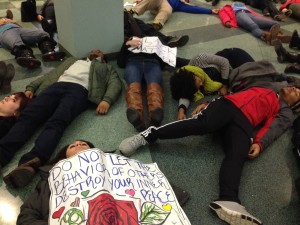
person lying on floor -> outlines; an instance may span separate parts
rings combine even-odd
[[[284,13],[290,11],[291,11],[291,17],[292,17],[299,20],[300,18],[300,0],[287,0],[286,2],[281,5],[279,9]]]
[[[96,110],[96,115],[104,115],[108,113],[111,106],[117,101],[122,89],[122,82],[119,76],[113,67],[106,63],[104,54],[99,50],[92,50],[87,59],[78,59],[71,57],[66,60],[59,66],[43,76],[32,82],[26,88],[25,94],[30,98],[33,98],[32,102],[23,110],[18,120],[6,136],[0,139],[0,163],[1,167],[5,166],[11,161],[15,154],[35,132],[41,125],[45,124],[42,131],[38,136],[32,149],[21,157],[18,167],[3,178],[5,183],[16,188],[25,186],[31,181],[35,174],[38,167],[46,163],[50,157],[68,125],[80,114],[87,109],[89,101],[97,105]]]
[[[287,10],[284,12],[282,12],[278,9],[277,8],[276,3],[272,0],[241,0],[241,2],[246,3],[244,4],[249,5],[252,7],[262,10],[262,14],[265,16],[271,16],[274,20],[281,21],[282,21],[292,14],[292,12],[291,10]]]
[[[204,94],[213,94],[217,92],[221,95],[226,95],[228,92],[228,79],[231,70],[247,62],[254,62],[254,59],[244,50],[237,48],[228,48],[220,51],[215,54],[211,54],[201,53],[189,61],[188,65],[182,67],[176,71],[170,79],[171,93],[173,98],[179,101],[179,105],[177,119],[181,120],[186,118],[186,112],[191,102],[196,102],[200,100],[204,97]]]
[[[212,100],[210,103],[201,103],[192,113],[193,117],[191,118],[169,123],[159,127],[150,127],[146,130],[134,136],[128,138],[122,141],[119,146],[120,151],[126,156],[134,154],[136,150],[145,145],[151,144],[158,140],[183,138],[187,136],[208,134],[220,131],[225,155],[220,169],[219,182],[219,196],[218,200],[211,202],[209,206],[216,214],[220,219],[230,224],[240,225],[248,223],[259,225],[263,223],[259,219],[249,213],[241,203],[239,196],[239,186],[244,164],[248,158],[252,159],[257,157],[292,124],[294,117],[291,108],[297,109],[300,99],[300,90],[294,86],[282,87],[278,93],[271,89],[262,87],[263,85],[258,86],[246,85],[242,91]],[[254,129],[260,127],[255,135]]]
[[[273,40],[280,38],[283,42],[287,43],[290,41],[290,37],[283,35],[280,31],[280,26],[276,21],[261,17],[249,8],[245,6],[245,4],[241,2],[235,2],[230,5],[226,5],[219,10],[219,16],[222,22],[225,26],[229,28],[233,27],[237,28],[238,26],[250,32],[254,36],[264,41],[269,44],[272,44]]]
[[[52,39],[50,38],[49,34],[44,31],[35,29],[25,28],[21,27],[17,22],[11,19],[3,18],[0,21],[0,43],[2,47],[12,52],[10,53],[15,56],[17,63],[23,67],[31,68],[36,68],[41,66],[41,62],[37,59],[36,59],[30,46],[38,46],[42,53],[42,57],[43,61],[60,61],[65,58],[65,53],[60,51],[57,52],[54,50],[57,43]]]
[[[184,0],[138,0],[136,6],[135,6],[130,10],[131,14],[135,14],[139,16],[144,14],[147,11],[151,11],[155,16],[153,23],[152,23],[155,29],[158,30],[162,29],[164,25],[170,17],[172,14],[172,12],[184,12],[198,14],[218,14],[219,9],[211,9],[191,4],[190,1]]]
[[[24,225],[31,224],[40,225],[44,225],[48,224],[49,220],[49,211],[50,213],[49,205],[49,201],[51,193],[48,181],[49,176],[49,172],[53,167],[57,163],[62,160],[69,158],[82,151],[93,148],[95,147],[93,143],[85,140],[75,140],[74,142],[64,147],[60,150],[56,156],[49,164],[44,166],[40,168],[40,172],[41,180],[38,184],[35,191],[29,197],[22,205],[17,220],[17,225]],[[171,186],[175,194],[178,201],[181,206],[185,204],[189,197],[188,193],[175,185],[174,186],[171,182]],[[110,215],[113,216],[114,214]],[[104,217],[104,215],[101,216]]]
[[[160,32],[155,29],[154,28],[151,24],[148,24],[139,19],[133,17],[131,13],[124,9],[124,38],[126,41],[133,37],[134,36],[140,37],[153,36],[157,36],[164,45],[171,47],[181,47],[185,45],[189,40],[189,36],[188,35],[178,36],[180,37],[174,36],[167,36]]]

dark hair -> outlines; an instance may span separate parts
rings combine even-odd
[[[30,104],[31,99],[26,96],[24,92],[14,92],[16,93],[12,93],[11,95],[15,95],[17,100],[20,100],[20,106],[18,110],[18,114],[17,117],[18,117],[20,113],[28,104],[29,102]]]
[[[51,165],[55,164],[61,160],[66,159],[66,152],[70,144],[66,145],[60,149],[58,153],[55,157],[55,158],[51,160],[49,164]],[[88,141],[81,139],[76,140],[74,141],[80,141],[85,142],[90,146],[88,147],[93,148],[95,147],[94,144]]]
[[[194,98],[194,95],[197,91],[198,90],[195,84],[195,80],[194,75],[193,73],[185,69],[180,68],[182,69],[177,70],[174,74],[170,79],[171,92],[172,96],[175,100],[179,100],[181,98],[185,98],[190,100],[191,102]]]

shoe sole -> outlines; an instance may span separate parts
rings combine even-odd
[[[15,75],[15,70],[14,66],[10,63],[6,65],[7,72],[5,78],[4,76],[1,92],[5,94],[9,93],[10,91],[11,93],[11,82],[13,79]]]
[[[209,206],[218,217],[222,220],[230,224],[231,225],[261,225],[263,224],[253,218],[236,212],[228,209],[226,209],[215,203],[211,203]]]
[[[271,27],[270,32],[270,44],[273,45],[274,45],[274,40],[277,39],[277,36],[279,32],[280,28],[279,24],[275,24]]]
[[[20,188],[24,187],[30,183],[35,174],[36,173],[26,169],[21,169],[23,170],[17,170],[13,171],[3,178],[3,180],[8,186],[16,188]]]
[[[47,53],[42,55],[42,57],[43,61],[47,62],[52,61],[61,61],[65,58],[66,54],[63,52],[53,52],[51,53]]]
[[[189,41],[189,37],[186,35],[185,35],[181,37],[176,41],[169,43],[168,42],[168,46],[172,48],[175,47],[182,47]]]
[[[136,130],[140,132],[146,129],[146,127],[143,121],[141,120],[140,115],[136,110],[129,108],[128,108],[126,112],[126,115],[129,122],[134,126]]]
[[[23,67],[25,67],[31,69],[37,68],[41,66],[41,62],[38,60],[34,58],[20,57],[16,59],[18,64]]]
[[[281,49],[282,47],[283,49],[282,44],[275,44],[278,43],[274,41],[274,43],[273,41],[275,47],[275,51],[277,55],[277,61],[281,63],[283,63],[285,61],[285,57],[283,57],[281,53]]]
[[[299,39],[298,34],[298,32],[296,31],[294,31],[291,37],[290,43],[289,44],[289,48],[293,48],[297,47],[297,43],[296,45],[297,41],[298,37]]]

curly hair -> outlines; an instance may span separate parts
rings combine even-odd
[[[171,92],[172,96],[175,100],[179,100],[181,98],[185,98],[190,100],[191,102],[194,98],[194,95],[197,91],[198,90],[196,86],[195,81],[194,74],[191,72],[185,69],[181,68],[182,69],[177,70],[174,74],[170,79]]]
[[[52,165],[53,165],[60,161],[61,160],[66,159],[66,152],[70,144],[69,144],[65,146],[60,149],[58,153],[55,157],[55,158],[51,160],[49,164]],[[88,141],[81,139],[76,140],[74,141],[81,141],[87,143],[90,148],[94,148],[95,147],[94,144]]]

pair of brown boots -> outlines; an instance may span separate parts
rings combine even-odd
[[[1,61],[0,62],[0,92],[3,94],[7,94],[11,92],[11,82],[15,75],[15,70],[14,66],[10,63],[9,64],[5,64],[5,62]]]
[[[130,84],[127,88],[126,92],[126,96],[125,96],[128,108],[126,113],[128,121],[134,126],[137,131],[142,131],[146,129],[146,123],[144,122],[143,111],[143,104],[142,87],[141,83],[135,82]],[[162,87],[156,83],[150,83],[147,87],[147,94],[148,116],[148,120],[147,125],[152,126],[159,126],[163,118],[163,108],[164,100]]]
[[[263,32],[263,34],[262,39],[266,42],[271,45],[274,45],[274,41],[278,39],[283,43],[289,43],[291,40],[291,36],[285,35],[280,31],[280,26],[279,24],[275,24],[269,29],[271,30]]]

